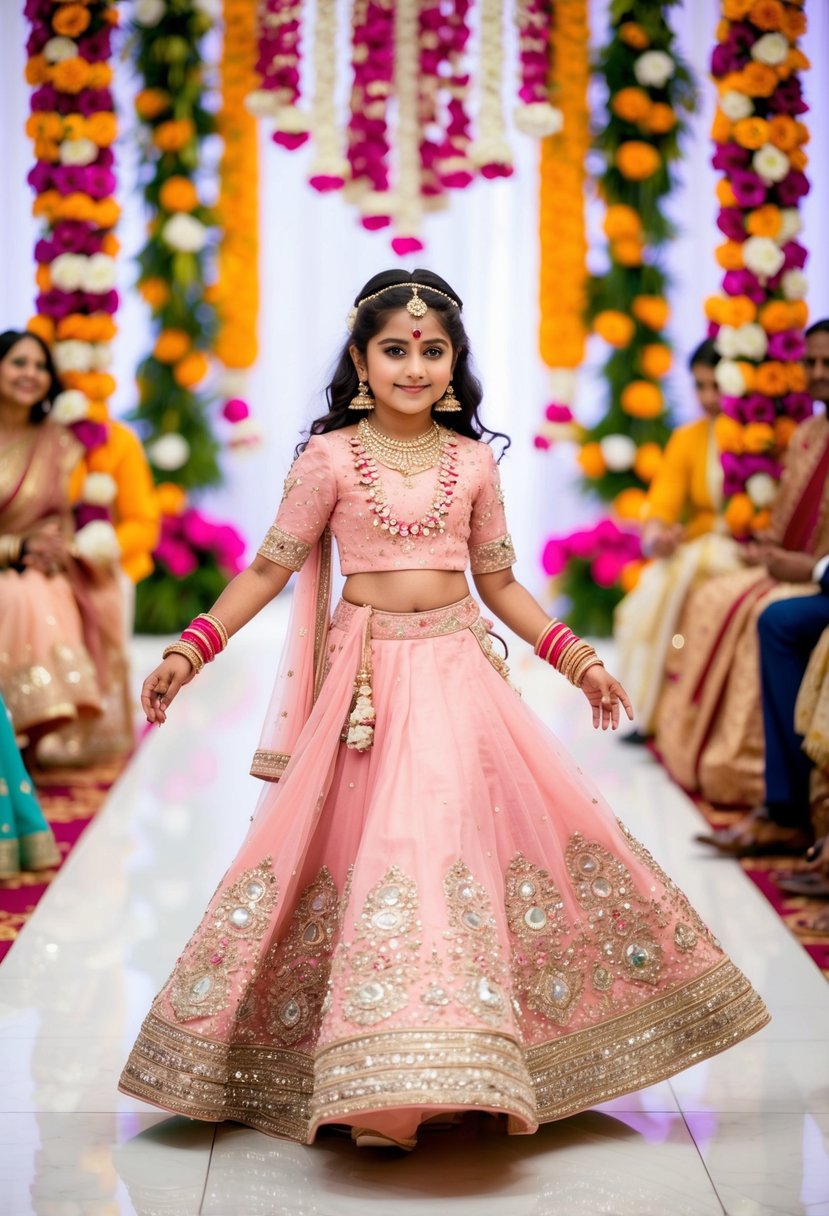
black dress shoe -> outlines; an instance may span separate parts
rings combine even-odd
[[[775,877],[774,882],[780,891],[797,896],[818,899],[829,899],[829,881],[820,874],[805,872],[804,873]]]
[[[647,745],[653,737],[642,733],[637,730],[634,730],[623,735],[618,736],[618,741],[622,743],[634,745]]]

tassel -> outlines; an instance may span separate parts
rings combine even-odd
[[[371,748],[373,744],[376,718],[371,681],[371,608],[367,611],[363,643],[363,653],[361,667],[355,679],[353,704],[348,719],[348,727],[345,741],[348,748],[362,752]]]

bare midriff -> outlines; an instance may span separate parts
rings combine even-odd
[[[348,575],[343,590],[343,598],[348,602],[359,605],[370,605],[379,611],[408,613],[434,610],[464,599],[470,593],[465,574],[459,571],[435,570],[402,570],[398,571],[367,572]]]

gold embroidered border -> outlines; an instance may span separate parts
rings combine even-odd
[[[264,539],[257,552],[268,560],[296,572],[301,569],[312,548],[311,544],[293,536],[276,525],[272,525],[268,530]]]
[[[269,781],[278,782],[283,774],[290,760],[290,754],[266,750],[257,750],[254,755],[249,772],[252,776]]]
[[[765,1005],[736,966],[726,959],[701,977],[612,1020],[528,1049],[527,1060],[537,1097],[539,1123],[558,1120],[619,1095],[642,1089],[723,1051],[762,1028],[771,1019]]]
[[[470,561],[470,568],[473,575],[495,572],[505,569],[514,564],[517,560],[512,540],[508,533],[491,541],[469,547]]]
[[[701,977],[612,1020],[523,1050],[510,1036],[481,1030],[394,1030],[356,1035],[321,1049],[315,1057],[286,1048],[219,1043],[171,1025],[154,1013],[148,1015],[121,1077],[121,1090],[163,1108],[206,1121],[236,1120],[270,1134],[308,1142],[319,1124],[354,1112],[414,1105],[498,1109],[508,1112],[510,1132],[523,1132],[657,1082],[730,1047],[762,1028],[770,1020],[767,1009],[739,970],[727,959]]]
[[[421,1030],[395,1030],[371,1033],[336,1042],[318,1052],[315,1064],[310,1132],[314,1133],[319,1124],[358,1112],[409,1106],[435,1106],[475,1109],[487,1108],[505,1111],[526,1131],[534,1131],[537,1125],[534,1093],[520,1045],[506,1035],[479,1030],[426,1028]]]

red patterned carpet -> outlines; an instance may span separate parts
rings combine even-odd
[[[43,811],[53,830],[64,861],[86,828],[103,804],[111,787],[124,768],[125,761],[119,760],[87,770],[55,770],[47,774],[34,774]],[[60,867],[44,871],[23,873],[9,880],[0,880],[0,962],[5,957],[40,899],[59,871]]]

